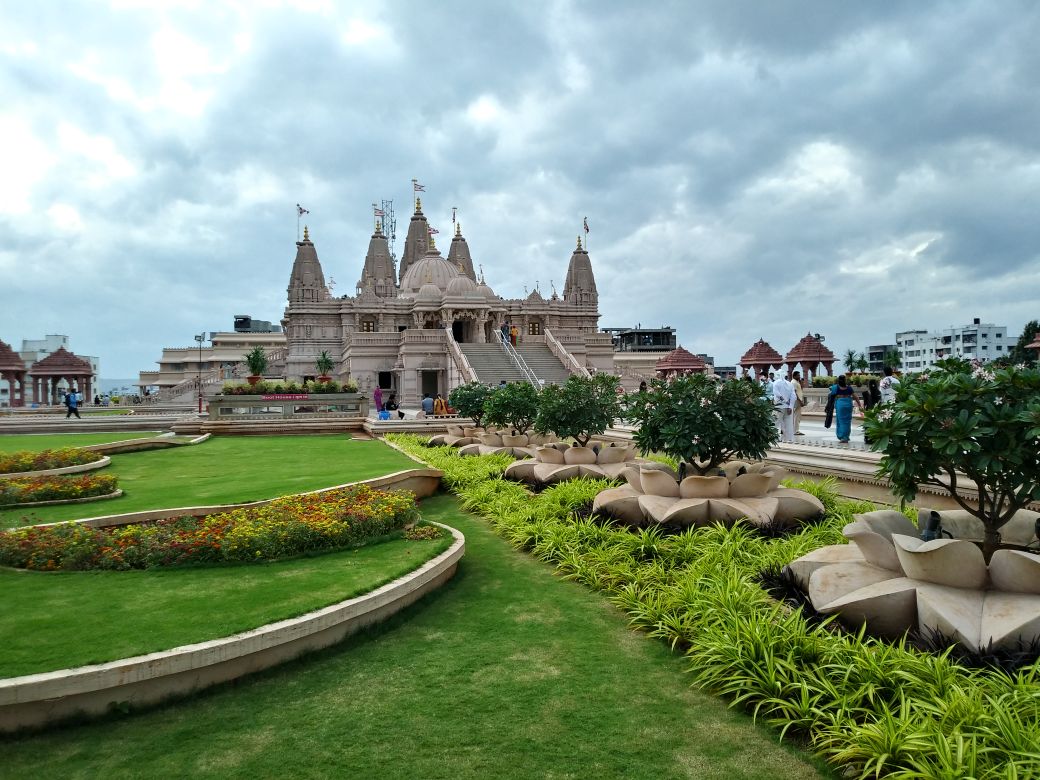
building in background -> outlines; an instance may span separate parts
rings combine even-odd
[[[141,371],[136,384],[143,395],[146,388],[155,392],[174,387],[219,369],[224,379],[230,379],[236,365],[244,364],[246,354],[256,346],[264,347],[272,366],[284,358],[285,336],[280,326],[274,325],[267,321],[253,319],[248,315],[234,315],[234,330],[230,332],[212,332],[208,333],[209,345],[197,342],[191,346],[163,348],[157,370]]]
[[[640,323],[634,328],[601,328],[601,332],[608,333],[611,337],[615,352],[638,352],[642,351],[659,352],[668,352],[676,349],[677,345],[675,329],[667,326],[662,326],[658,328],[643,328]]]
[[[94,389],[93,380],[98,376],[99,358],[95,356],[74,355],[69,348],[69,336],[61,334],[48,334],[42,339],[23,339],[20,350],[15,353],[9,346],[3,353],[8,362],[14,354],[24,366],[25,374],[18,384],[24,379],[24,385],[12,397],[11,384],[7,379],[0,381],[0,406],[57,403],[71,384],[87,395]],[[5,365],[5,372],[14,374],[14,363],[9,367]]]
[[[896,333],[896,346],[899,352],[903,370],[909,372],[923,371],[934,365],[936,361],[946,357],[957,357],[987,362],[1006,355],[1015,344],[1016,339],[1008,339],[1006,326],[984,323],[975,317],[972,324],[959,327],[952,327],[936,331],[913,330]]]
[[[867,347],[865,353],[868,364],[867,373],[880,375],[886,365],[885,356],[891,353],[899,351],[896,344],[881,344],[879,345],[872,345]]]

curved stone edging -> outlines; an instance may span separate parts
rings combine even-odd
[[[35,471],[0,474],[0,479],[7,479],[31,477],[62,475],[80,473],[100,469],[110,465],[111,460],[108,456],[104,456],[99,460],[90,463],[52,469],[46,469]]]
[[[457,530],[439,523],[432,523],[452,532],[453,543],[447,550],[414,571],[371,592],[291,619],[283,620],[231,636],[106,663],[0,680],[0,733],[44,726],[78,714],[97,715],[118,707],[150,705],[175,696],[184,695],[274,666],[304,653],[324,648],[405,608],[452,578],[465,551],[465,537]]]
[[[191,516],[196,517],[248,507],[263,506],[282,497],[276,497],[253,502],[147,510],[51,523],[37,524],[43,526],[79,523],[92,527],[102,527],[133,524],[180,516]],[[418,498],[428,497],[438,490],[444,472],[428,467],[395,472],[391,474],[291,495],[310,495],[353,486],[364,485],[381,489],[409,490]]]
[[[212,436],[208,433],[200,435],[188,441],[181,441],[171,440],[175,433],[169,432],[153,437],[124,440],[95,445],[89,445],[83,448],[98,452],[121,453],[192,446],[202,443]]]
[[[28,503],[20,503],[5,505],[0,505],[0,509],[5,510],[20,508],[30,508],[57,505],[73,504],[94,502],[109,499],[117,498],[123,495],[122,489],[118,489],[111,493],[94,496],[72,499],[62,499]]]

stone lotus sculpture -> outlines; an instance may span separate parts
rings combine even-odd
[[[963,510],[939,513],[943,528],[956,537],[922,541],[917,527],[903,514],[890,509],[857,515],[842,531],[851,543],[820,548],[790,563],[789,568],[819,613],[839,615],[841,621],[856,628],[865,623],[873,634],[896,639],[910,629],[939,631],[971,649],[1015,647],[1020,639],[1030,642],[1040,636],[1040,555],[1020,549],[997,549],[987,565],[979,545],[984,530],[981,522]],[[1003,542],[1024,547],[1033,541],[1039,513],[1021,510],[1001,530]],[[918,520],[922,524],[928,512],[923,509]]]
[[[598,443],[589,447],[573,446],[560,442],[536,448],[533,458],[516,462],[507,467],[504,474],[506,478],[533,484],[550,484],[574,478],[598,478],[617,479],[625,469],[635,466],[653,470],[666,470],[670,476],[671,469],[665,464],[647,460],[636,460],[636,451],[633,445],[604,444]]]
[[[592,509],[632,525],[663,524],[673,526],[700,526],[718,523],[731,524],[744,518],[756,526],[778,523],[785,526],[821,516],[825,509],[818,499],[805,491],[778,487],[786,472],[782,469],[760,463],[751,464],[733,461],[722,466],[723,476],[689,476],[679,482],[671,472],[644,468],[626,468],[621,473],[628,485],[599,492]]]
[[[535,456],[536,447],[554,441],[554,437],[531,434],[513,435],[506,432],[490,431],[483,428],[448,425],[446,434],[431,437],[430,445],[458,447],[461,455],[477,455],[504,452],[520,458],[530,458]]]

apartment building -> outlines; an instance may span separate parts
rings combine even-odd
[[[915,372],[929,369],[937,360],[951,356],[987,362],[1003,356],[1014,346],[1016,340],[1007,337],[1007,327],[983,322],[975,317],[972,324],[959,327],[951,327],[936,331],[912,330],[896,333],[896,346],[899,351],[904,371]]]

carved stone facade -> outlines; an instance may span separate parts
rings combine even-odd
[[[301,379],[315,375],[315,359],[325,350],[336,362],[336,379],[355,378],[366,393],[377,385],[397,393],[402,404],[416,404],[424,391],[446,394],[457,382],[458,372],[449,349],[448,334],[461,345],[493,342],[503,322],[517,326],[520,343],[545,343],[546,330],[582,365],[592,370],[613,371],[613,352],[609,336],[598,332],[598,295],[589,255],[579,241],[569,261],[563,294],[544,298],[536,289],[524,299],[502,299],[476,274],[468,245],[458,225],[446,258],[440,254],[419,200],[409,225],[399,276],[386,238],[377,222],[353,296],[332,297],[308,229],[299,243],[288,287],[288,303],[282,323],[286,334],[286,377]]]

